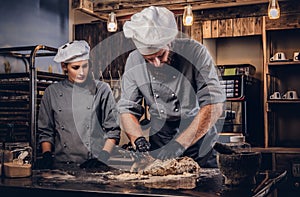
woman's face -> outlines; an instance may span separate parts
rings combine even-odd
[[[76,83],[84,83],[88,76],[89,70],[88,60],[81,60],[83,61],[74,62],[66,64],[65,65],[65,69],[66,69],[68,74],[68,78],[71,82]]]

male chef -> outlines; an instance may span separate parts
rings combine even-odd
[[[122,128],[126,133],[131,142],[135,147],[137,152],[149,153],[154,157],[163,160],[175,158],[182,156],[188,156],[192,158],[202,167],[216,167],[215,158],[212,153],[212,147],[218,136],[217,130],[215,124],[223,112],[223,104],[225,100],[225,95],[220,85],[219,81],[213,60],[206,48],[197,41],[186,38],[178,38],[178,30],[175,18],[173,13],[164,7],[157,7],[151,6],[132,16],[130,21],[125,22],[123,29],[125,37],[132,39],[137,49],[130,53],[125,66],[125,70],[122,80],[122,89],[121,98],[118,104]],[[151,118],[151,125],[149,136],[145,136],[139,122],[139,120],[144,113],[143,98],[149,106],[149,111]]]

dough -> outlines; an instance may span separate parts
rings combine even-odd
[[[192,158],[186,157],[180,157],[182,158],[171,159],[163,161],[158,159],[151,163],[142,170],[137,173],[145,175],[161,176],[170,175],[175,175],[187,173],[199,173],[200,171],[200,167],[197,162],[195,162]]]

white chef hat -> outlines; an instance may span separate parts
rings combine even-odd
[[[126,38],[131,38],[142,55],[147,55],[152,54],[158,52],[162,48],[163,48],[168,44],[174,40],[178,33],[177,24],[173,13],[164,7],[159,7],[151,6],[146,8],[140,12],[133,15],[130,21],[126,21],[123,27],[124,34]]]
[[[78,61],[87,60],[89,59],[89,55],[90,49],[89,45],[86,41],[82,40],[76,40],[69,43],[65,44],[58,48],[58,51],[55,57],[54,56],[54,61],[58,63],[64,62],[65,63],[77,62]]]

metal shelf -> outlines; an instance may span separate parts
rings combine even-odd
[[[1,128],[8,128],[12,128],[14,132],[13,135],[26,139],[25,135],[29,138],[28,141],[33,149],[33,161],[36,162],[36,151],[37,149],[36,138],[37,120],[38,106],[41,100],[40,92],[45,90],[49,85],[57,81],[64,79],[66,75],[38,71],[36,70],[35,61],[37,57],[45,57],[54,56],[58,52],[56,48],[40,45],[34,46],[26,46],[6,48],[0,48],[0,55],[16,58],[21,58],[25,63],[25,72],[19,73],[10,73],[0,74],[0,91],[1,95],[0,100],[0,106],[3,111],[2,114],[8,117],[1,117]],[[21,116],[25,110],[29,113],[25,116]],[[11,132],[8,129],[7,132]],[[5,133],[1,133],[2,136]]]

